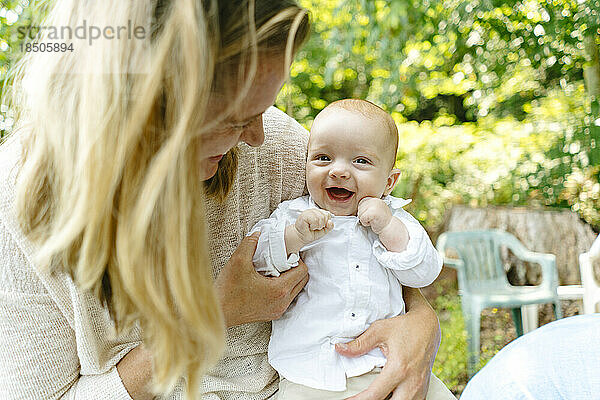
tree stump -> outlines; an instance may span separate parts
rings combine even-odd
[[[447,215],[443,227],[443,231],[460,231],[490,229],[501,229],[514,235],[531,251],[555,254],[560,285],[581,284],[578,259],[580,253],[587,252],[596,236],[591,227],[581,220],[576,213],[569,210],[537,210],[524,208],[502,207],[472,208],[464,206],[454,206]],[[540,283],[541,274],[539,266],[528,265],[518,260],[509,252],[504,250],[503,259],[505,263],[509,280],[513,285],[536,285]],[[596,277],[600,276],[600,265],[595,265],[595,271]]]

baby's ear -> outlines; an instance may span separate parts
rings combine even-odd
[[[392,191],[397,183],[401,175],[401,171],[398,169],[392,169],[389,176],[387,180],[386,186],[383,194],[385,195],[389,195]]]

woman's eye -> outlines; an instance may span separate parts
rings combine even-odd
[[[330,161],[330,158],[327,156],[325,155],[321,155],[317,157],[317,160],[320,161]]]
[[[245,122],[247,123],[238,124],[233,126],[234,129],[238,130],[242,130],[246,128],[247,128],[248,124],[249,126],[251,122]]]
[[[235,130],[243,130],[245,129],[253,123],[257,119],[253,119],[244,122],[236,123],[231,125],[231,128]]]
[[[359,164],[368,164],[369,162],[368,160],[363,158],[360,158],[355,161],[355,162]]]

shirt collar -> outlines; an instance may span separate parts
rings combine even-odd
[[[382,200],[391,208],[395,210],[395,209],[399,209],[404,207],[413,201],[411,200],[413,199],[405,199],[396,197],[389,195],[382,197]]]
[[[313,200],[312,196],[308,195],[305,201],[292,201],[289,207],[291,210],[302,211],[307,209],[314,208],[321,209]],[[388,206],[394,210],[402,208],[413,201],[409,199],[398,198],[393,196],[388,195],[381,198]]]

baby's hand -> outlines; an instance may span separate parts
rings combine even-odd
[[[372,197],[365,197],[359,202],[357,215],[362,225],[366,226],[370,226],[374,233],[379,235],[392,220],[392,212],[386,203],[380,199]]]
[[[331,219],[331,213],[327,211],[318,209],[309,209],[302,212],[297,219],[294,226],[298,233],[298,237],[304,244],[308,244],[322,237],[333,229],[333,222]]]

